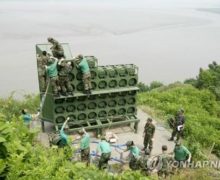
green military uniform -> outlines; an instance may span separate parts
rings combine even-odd
[[[107,140],[102,140],[98,145],[98,149],[101,153],[101,156],[99,160],[99,164],[98,165],[99,169],[102,169],[107,168],[108,162],[110,160],[111,154],[111,148],[109,143],[107,142],[105,141]]]
[[[184,125],[185,121],[185,116],[182,114],[177,114],[173,123],[173,130],[172,135],[170,139],[170,140],[174,140],[174,137],[177,136],[176,141],[178,141],[180,137],[181,137],[183,132],[183,128],[179,128],[178,130],[178,126],[180,126]]]
[[[92,89],[91,81],[91,77],[90,70],[88,63],[85,57],[80,61],[80,62],[78,66],[79,66],[80,69],[83,74],[83,77],[84,89],[87,91]]]
[[[58,73],[59,75],[58,80],[59,78],[59,83],[61,90],[64,96],[65,94],[66,96],[67,91],[69,94],[72,94],[73,90],[73,86],[72,88],[69,78],[69,73],[71,72],[72,68],[71,68],[72,66],[67,64],[67,62],[66,61],[62,61],[60,65],[60,68]]]
[[[44,55],[39,56],[37,58],[38,70],[39,80],[40,86],[40,90],[44,92],[46,91],[46,70],[45,66],[46,66],[49,59],[49,57]]]
[[[154,135],[155,131],[155,126],[151,123],[149,123],[147,122],[144,128],[144,134],[145,132],[144,141],[144,149],[147,149],[149,145],[149,150],[151,151],[153,147],[153,144],[152,139]]]
[[[57,95],[58,95],[58,76],[57,65],[58,61],[57,59],[50,59],[50,64],[47,66],[46,71],[47,69],[47,74],[50,79],[51,86],[54,94]],[[52,61],[54,60],[54,62]]]
[[[81,156],[81,161],[86,162],[88,165],[90,161],[90,137],[88,133],[84,133],[80,142]]]
[[[52,45],[51,49],[53,56],[59,59],[66,57],[64,55],[64,51],[62,45],[56,40],[52,38],[48,38],[48,40]]]
[[[130,151],[130,156],[129,167],[133,170],[137,170],[139,169],[139,165],[140,151],[138,147],[136,146],[131,146],[127,149]]]
[[[167,153],[161,153],[163,154],[159,156],[160,169],[158,171],[158,176],[162,178],[167,178],[165,177],[169,176],[170,172],[170,168],[172,167],[169,167],[169,162],[173,160],[172,159]]]

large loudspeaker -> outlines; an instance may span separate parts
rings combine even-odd
[[[135,78],[130,78],[128,81],[128,85],[131,86],[136,86],[137,84],[137,79]]]
[[[107,102],[105,101],[101,101],[98,103],[98,107],[101,108],[106,108],[107,104]]]
[[[103,80],[101,81],[99,81],[98,84],[99,89],[105,89],[107,86],[107,82]]]
[[[81,103],[77,105],[77,110],[80,111],[85,111],[86,109],[86,104],[85,103]]]
[[[110,109],[108,113],[108,116],[113,116],[117,115],[117,113],[116,109]]]
[[[67,116],[71,119],[68,120],[73,122],[77,120],[75,115],[73,114],[71,114]]]
[[[128,107],[127,110],[127,114],[135,114],[136,113],[136,109],[133,105],[132,107]]]
[[[108,85],[109,88],[116,88],[118,83],[117,84],[117,80],[113,79],[111,80],[109,80]]]
[[[64,113],[65,109],[63,106],[57,106],[55,109],[55,113],[60,114]]]
[[[97,69],[98,73],[98,77],[101,79],[102,79],[106,78],[107,74],[107,73],[103,67],[98,67],[98,71]]]
[[[126,109],[124,108],[120,108],[118,111],[118,115],[125,115],[126,113]]]
[[[96,119],[97,117],[97,113],[95,112],[90,112],[88,115],[88,119]]]
[[[96,109],[97,105],[95,102],[91,102],[89,103],[88,104],[88,109],[92,110],[90,109]]]
[[[63,116],[58,116],[55,121],[57,122],[55,123],[64,123],[65,119],[65,117]]]
[[[114,66],[117,72],[120,77],[125,77],[127,75],[127,71],[125,67],[122,65],[117,65],[115,66]]]
[[[69,105],[66,107],[66,111],[69,112],[74,112],[76,108],[74,105]]]
[[[79,113],[77,117],[78,120],[86,120],[87,117],[85,113]]]
[[[98,115],[100,118],[104,118],[107,117],[107,112],[104,110],[100,110],[102,111],[99,111]]]
[[[119,84],[119,87],[126,87],[127,85],[127,80],[123,78],[123,79],[120,80],[118,84]]]
[[[114,67],[115,66],[106,66],[106,70],[109,78],[113,78],[117,77],[117,72]]]

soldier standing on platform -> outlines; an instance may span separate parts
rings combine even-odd
[[[64,53],[63,47],[62,46],[58,41],[51,37],[48,37],[48,42],[52,44],[51,50],[54,57],[59,58],[57,59],[65,58]]]

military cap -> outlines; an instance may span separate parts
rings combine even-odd
[[[147,121],[152,122],[152,118],[148,118]]]
[[[49,43],[50,42],[54,40],[52,37],[48,37],[47,39]]]
[[[133,141],[127,141],[126,144],[126,146],[132,146],[134,144]]]
[[[163,151],[167,151],[168,147],[167,149],[167,145],[163,145],[162,148]]]

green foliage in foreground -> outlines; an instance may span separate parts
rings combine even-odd
[[[15,100],[11,97],[7,99],[0,99],[0,106],[4,108],[1,109],[0,116],[0,179],[4,179],[17,180],[21,179],[24,180],[48,180],[53,180],[86,179],[97,180],[101,179],[108,180],[115,180],[113,179],[123,180],[132,179],[130,180],[143,179],[149,179],[145,176],[143,176],[140,172],[124,171],[121,175],[116,175],[110,174],[104,171],[99,171],[95,166],[86,167],[85,164],[79,163],[74,163],[70,161],[70,159],[74,152],[71,147],[66,147],[65,149],[51,148],[46,148],[42,146],[36,141],[37,131],[29,131],[23,123],[18,119],[20,109],[27,108],[31,111],[36,109],[38,105],[35,101],[36,96],[28,96],[23,102]],[[26,101],[30,101],[26,105]],[[11,119],[7,118],[11,117]]]
[[[150,92],[140,93],[138,96],[138,101],[140,105],[146,105],[151,107],[157,110],[160,110],[160,114],[162,114],[162,118],[166,119],[172,115],[175,115],[177,110],[180,108],[184,108],[185,110],[186,119],[185,138],[191,151],[196,159],[204,158],[200,150],[200,149],[205,148],[209,148],[215,143],[213,151],[216,155],[220,157],[220,113],[220,107],[219,103],[215,100],[215,96],[208,90],[199,90],[190,85],[178,84],[172,84],[172,85],[159,89]]]

